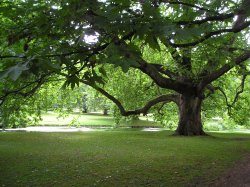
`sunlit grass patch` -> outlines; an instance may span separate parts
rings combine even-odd
[[[84,114],[78,113],[80,114],[73,113],[75,114],[70,114],[64,117],[58,117],[58,114],[57,114],[53,112],[43,113],[42,118],[43,119],[39,124],[39,125],[48,126],[56,126],[60,125],[71,126],[83,126],[104,127],[110,127],[115,126],[115,122],[112,116],[110,115],[104,115],[97,113],[92,113]],[[137,120],[130,121],[122,120],[121,119],[121,123],[118,125],[121,127],[126,127],[130,126],[139,127],[161,127],[161,125],[151,120],[149,120],[145,117],[141,117]]]

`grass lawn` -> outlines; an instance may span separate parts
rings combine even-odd
[[[4,132],[0,132],[0,186],[68,186],[101,186],[99,187],[122,186],[182,186],[193,185],[198,182],[204,186],[226,169],[231,166],[233,162],[239,159],[250,150],[250,134],[211,134],[215,137],[178,137],[168,136],[171,132],[167,131],[153,132],[145,132],[135,129],[119,130],[114,130],[91,132],[66,133]]]
[[[74,121],[72,125],[77,126],[104,126],[109,127],[114,126],[115,123],[113,117],[109,115],[106,116],[101,114],[96,113],[84,114],[71,114],[68,116],[64,118],[58,118],[58,114],[57,114],[53,112],[49,112],[42,115],[42,119],[43,119],[39,124],[39,125],[52,126],[65,125],[69,125]],[[141,126],[148,127],[146,126],[155,127],[162,127],[161,125],[156,123],[151,120],[149,120],[145,117],[140,117],[140,119],[138,120],[133,120],[133,122],[128,122],[124,120],[122,120],[120,126]]]

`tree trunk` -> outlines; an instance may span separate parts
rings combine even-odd
[[[201,109],[202,99],[194,96],[190,96],[181,95],[179,102],[179,121],[178,126],[175,132],[175,135],[192,136],[198,136],[205,135],[207,134],[203,131],[201,119]]]
[[[82,98],[82,111],[83,113],[87,113],[88,111],[87,97],[87,94],[84,94]]]
[[[104,108],[103,113],[103,115],[108,115],[108,109]]]

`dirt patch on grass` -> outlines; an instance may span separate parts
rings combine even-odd
[[[234,164],[232,168],[231,168],[227,171],[220,177],[210,183],[208,186],[219,187],[250,187],[250,154],[247,154],[243,159]]]

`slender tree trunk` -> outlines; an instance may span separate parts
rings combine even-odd
[[[108,115],[108,109],[104,108],[103,113],[103,115]]]
[[[202,99],[199,98],[194,96],[187,96],[183,95],[180,97],[179,104],[179,121],[178,126],[175,132],[175,135],[192,136],[206,135],[207,134],[203,131],[201,119],[201,109]]]
[[[82,97],[82,104],[83,102],[82,107],[82,111],[83,113],[87,113],[88,111],[87,98],[87,94],[83,94],[85,95]]]
[[[5,125],[6,124],[2,123],[2,131],[5,131]]]

